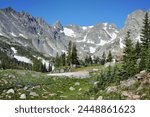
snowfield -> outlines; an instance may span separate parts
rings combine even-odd
[[[26,57],[17,55],[14,55],[14,59],[15,58],[19,61],[32,64],[32,61]]]
[[[17,50],[13,47],[11,47],[11,50],[15,53],[13,54],[17,54]]]
[[[27,39],[27,37],[20,33],[19,36],[23,37],[23,38]]]
[[[2,35],[4,34],[0,33],[1,36],[4,36]]]
[[[76,37],[75,33],[72,29],[66,28],[64,28],[64,31],[62,32],[64,32],[66,36],[72,37]]]
[[[92,47],[90,47],[90,53],[94,53],[96,50],[96,48]]]

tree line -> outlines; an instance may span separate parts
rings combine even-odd
[[[65,53],[65,52],[60,55],[58,53],[56,54],[55,63],[55,67],[68,66],[76,66],[80,65],[81,66],[96,65],[96,64],[101,65],[99,64],[103,65],[107,62],[112,62],[113,56],[111,52],[110,50],[107,57],[105,52],[104,51],[101,58],[97,56],[93,56],[93,58],[91,55],[87,55],[86,54],[85,59],[81,60],[80,58],[79,60],[78,54],[77,47],[76,49],[76,44],[74,43],[71,42],[73,41],[69,41],[68,47],[67,49],[67,53]]]

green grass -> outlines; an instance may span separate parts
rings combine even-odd
[[[88,92],[88,91],[90,87],[89,79],[79,79],[75,78],[59,77],[51,77],[46,74],[31,71],[19,70],[0,70],[0,81],[2,82],[0,85],[0,93],[1,99],[9,99],[8,96],[11,96],[10,100],[11,99],[19,99],[21,93],[22,94],[26,94],[28,100],[29,99],[71,99],[80,99],[78,100],[85,99],[90,99],[90,97],[85,93]],[[32,98],[29,94],[31,91],[36,93],[40,96]],[[16,92],[13,94],[6,94],[7,91],[12,88]],[[75,86],[75,84],[77,81],[80,85],[79,86]],[[73,87],[75,90],[72,91],[68,88]],[[5,84],[4,84],[3,80],[7,81],[9,83]],[[25,85],[29,89],[25,90],[24,89]]]

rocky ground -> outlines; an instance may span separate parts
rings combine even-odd
[[[36,72],[29,71],[15,70],[0,70],[0,99],[44,99],[89,99],[89,97],[87,96],[85,96],[88,91],[90,86],[89,81],[89,79],[73,78],[69,78],[65,76],[57,77],[48,76],[47,74],[44,74]]]
[[[114,99],[129,100],[145,100],[150,99],[150,73],[146,72],[147,71],[142,71],[138,74],[132,77],[127,80],[120,81],[120,83],[116,85],[117,84],[113,84],[109,86],[104,90],[99,90],[98,93],[94,94],[90,94],[89,92],[91,88],[96,86],[97,84],[94,79],[92,75],[93,74],[95,75],[99,73],[98,69],[93,69],[93,73],[85,72],[86,71],[72,73],[72,72],[67,73],[53,74],[44,74],[36,72],[31,71],[19,70],[0,70],[0,99],[14,100],[23,100],[21,99],[27,100],[31,99],[32,100],[40,99],[41,100],[50,100],[54,99],[57,100],[63,99],[67,100],[67,99],[71,100],[71,99],[75,100],[88,99],[95,100],[93,99],[101,100],[105,100],[103,99],[110,100]]]
[[[133,77],[127,80],[121,81],[119,85],[113,85],[108,87],[104,90],[100,90],[96,97],[96,99],[117,99],[134,100],[149,100],[150,98],[150,73],[149,73],[145,71],[142,71],[138,74],[137,74]]]

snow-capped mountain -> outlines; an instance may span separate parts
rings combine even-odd
[[[131,31],[131,38],[132,38],[134,42],[138,40],[140,40],[140,33],[145,12],[141,10],[138,10],[128,15],[127,19],[123,28],[122,29],[118,29],[116,25],[105,22],[106,23],[100,23],[96,25],[90,26],[82,26],[74,25],[62,26],[60,22],[61,21],[57,21],[52,25],[47,24],[42,18],[36,18],[29,14],[25,12],[18,12],[9,7],[8,8],[2,9],[0,11],[0,35],[9,38],[8,43],[16,42],[23,46],[28,48],[29,47],[37,51],[51,56],[55,56],[57,52],[59,53],[66,52],[67,46],[70,40],[76,43],[79,54],[80,57],[84,57],[87,53],[88,54],[99,56],[104,52],[102,51],[108,52],[110,49],[114,54],[118,52],[122,49],[124,45],[123,42],[125,35],[127,31]],[[150,11],[147,12],[150,14]]]

